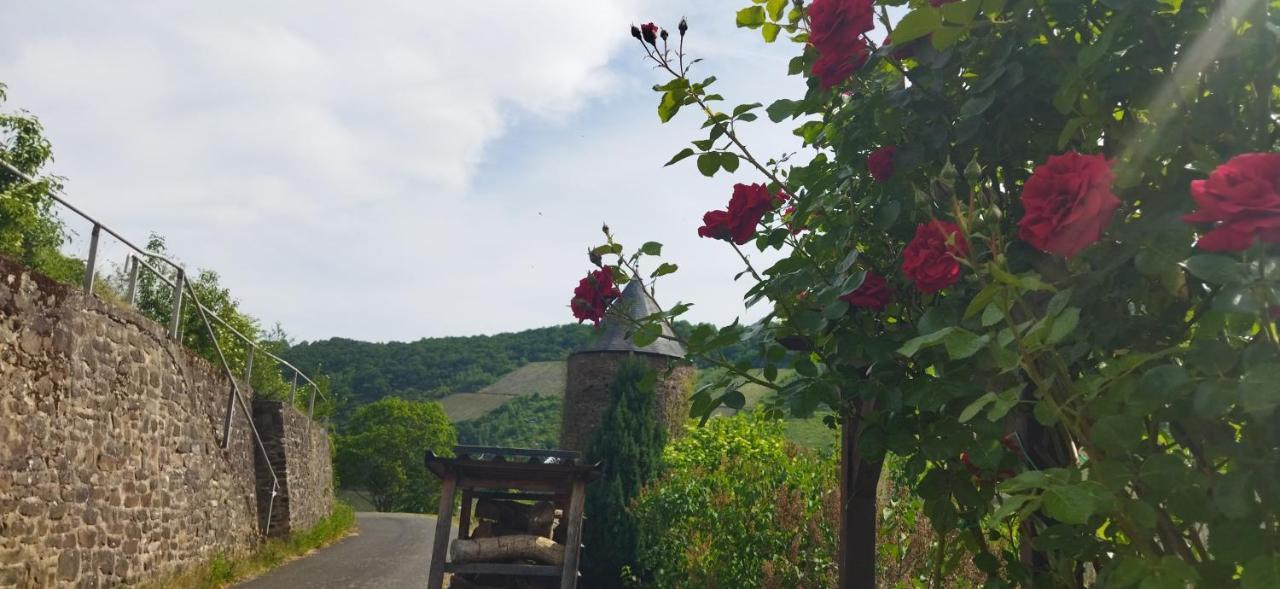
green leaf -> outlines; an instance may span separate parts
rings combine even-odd
[[[1124,414],[1115,414],[1101,417],[1095,423],[1091,432],[1091,439],[1103,449],[1109,452],[1125,453],[1131,450],[1139,444],[1145,429],[1143,421],[1140,417]]]
[[[982,313],[981,322],[982,326],[987,327],[993,326],[1004,319],[1004,313],[998,305],[993,303],[986,308]]]
[[[1042,498],[1046,513],[1051,517],[1068,524],[1086,524],[1094,511],[1094,502],[1091,494],[1081,487],[1076,485],[1060,485],[1047,488]]]
[[[711,177],[719,170],[722,160],[719,153],[713,152],[700,154],[696,162],[697,168],[704,176]]]
[[[891,32],[896,46],[925,36],[931,33],[940,26],[940,16],[937,10],[930,7],[921,7],[905,15],[897,24]]]
[[[720,152],[720,166],[727,172],[731,173],[737,170],[739,166],[739,156],[730,152]]]
[[[768,0],[766,3],[766,9],[771,20],[778,21],[782,19],[784,10],[788,4],[788,0]]]
[[[668,161],[664,166],[669,166],[682,160],[692,155],[696,152],[690,148],[685,148],[679,152]]]
[[[907,357],[912,357],[922,348],[934,346],[940,343],[952,332],[957,328],[953,327],[947,327],[932,333],[920,336],[907,341],[896,351],[900,354]]]
[[[736,23],[738,27],[752,28],[756,28],[765,23],[766,16],[764,7],[758,6],[751,6],[738,11],[736,15]]]
[[[967,423],[985,407],[989,404],[996,401],[998,397],[994,392],[988,392],[972,402],[962,410],[958,418],[960,423]]]
[[[843,300],[838,299],[824,307],[822,314],[827,320],[834,320],[838,319],[846,314],[849,308],[849,303]]]
[[[665,123],[672,119],[680,109],[682,100],[676,97],[675,92],[668,91],[663,94],[658,107],[658,112],[660,120]]]
[[[1191,274],[1208,283],[1222,285],[1237,285],[1247,282],[1249,278],[1247,267],[1233,258],[1224,255],[1212,254],[1194,256],[1186,260],[1183,265]]]
[[[789,117],[794,117],[797,105],[801,102],[786,99],[779,99],[765,109],[769,119],[776,124]]]
[[[1254,492],[1250,484],[1250,473],[1246,470],[1236,469],[1221,476],[1214,487],[1213,500],[1214,504],[1223,514],[1232,519],[1241,519],[1247,517],[1252,510],[1254,501]]]
[[[1280,364],[1269,363],[1250,368],[1242,380],[1239,386],[1240,399],[1242,407],[1248,412],[1256,417],[1265,418],[1272,414],[1280,404]]]
[[[735,410],[741,410],[745,406],[746,400],[745,395],[738,389],[734,389],[727,392],[722,396],[721,401],[725,406]]]
[[[807,356],[801,355],[794,360],[793,367],[798,374],[807,377],[812,377],[817,375],[817,368]]]
[[[1046,471],[1038,470],[1029,470],[1021,473],[1014,477],[999,484],[999,488],[1002,492],[1011,493],[1033,489],[1041,489],[1046,487],[1049,483],[1049,477]]]
[[[1048,344],[1055,344],[1059,342],[1074,331],[1078,325],[1080,313],[1080,309],[1075,307],[1071,307],[1066,309],[1058,316],[1054,319],[1048,335],[1045,341]]]
[[[1187,470],[1184,461],[1179,457],[1163,453],[1150,456],[1144,461],[1140,469],[1139,476],[1140,480],[1149,486],[1153,491],[1162,492],[1167,492],[1184,484]]]
[[[970,98],[963,103],[960,109],[960,115],[963,119],[977,116],[983,113],[990,107],[994,100],[994,95],[986,95],[984,96],[978,96]]]
[[[779,25],[772,23],[764,23],[761,27],[761,31],[762,37],[766,43],[773,43],[776,39],[781,28]]]
[[[960,2],[952,2],[944,4],[940,7],[942,18],[945,23],[959,25],[967,25],[973,22],[983,0],[963,0]]]
[[[736,117],[762,106],[762,103],[750,103],[746,104],[742,104],[735,107],[732,113],[732,117]]]
[[[649,323],[642,326],[633,334],[632,339],[633,343],[640,347],[648,346],[656,341],[661,336],[661,324],[655,323]]]
[[[980,336],[963,329],[955,329],[945,337],[944,342],[945,348],[949,357],[954,360],[958,360],[970,357],[982,349],[988,342],[990,338],[987,334]]]
[[[795,312],[791,319],[792,324],[802,331],[813,332],[820,330],[823,323],[822,315],[817,312],[810,309],[805,309]]]
[[[640,249],[641,254],[654,256],[661,255],[662,245],[660,242],[650,241],[643,244]]]
[[[663,263],[655,269],[651,275],[651,277],[658,277],[673,273],[679,268],[676,264],[668,263]]]
[[[963,319],[967,320],[983,311],[994,298],[1000,290],[999,286],[992,284],[982,289],[969,303],[963,315]]]
[[[1245,564],[1244,571],[1241,577],[1241,589],[1273,589],[1280,586],[1280,556],[1259,556],[1250,560]]]

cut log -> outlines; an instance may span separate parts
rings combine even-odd
[[[482,499],[477,502],[475,512],[477,518],[492,521],[500,524],[502,528],[520,531],[531,535],[549,537],[552,525],[555,520],[555,505],[548,501],[543,501],[531,504],[500,500]]]
[[[527,559],[546,564],[561,565],[564,561],[564,549],[562,545],[544,537],[529,535],[509,535],[490,538],[480,538],[467,540],[454,539],[450,551],[453,563],[488,562],[503,561],[515,559]]]

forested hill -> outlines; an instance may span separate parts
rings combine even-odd
[[[340,338],[296,344],[285,351],[284,357],[305,371],[324,374],[331,378],[331,389],[342,399],[351,404],[367,403],[389,395],[410,399],[440,398],[454,392],[470,392],[478,390],[495,381],[502,375],[533,361],[561,360],[590,339],[593,330],[588,326],[572,324],[485,336],[427,338],[412,342],[373,343]]]

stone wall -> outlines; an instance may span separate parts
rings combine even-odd
[[[333,499],[333,476],[328,432],[293,407],[279,401],[256,399],[254,403],[254,421],[263,440],[269,462],[281,480],[273,503],[269,505],[272,480],[261,453],[257,455],[259,494],[259,516],[264,522],[270,512],[270,526],[266,528],[270,536],[285,536],[296,531],[306,531],[331,512]]]
[[[255,487],[255,445],[244,414],[237,410],[228,449],[220,447],[222,424],[231,383],[222,372],[167,337],[162,327],[138,313],[82,295],[78,289],[56,283],[0,257],[0,587],[116,586],[179,573],[218,554],[244,552],[261,542]]]
[[[568,360],[566,388],[563,402],[560,447],[567,450],[584,451],[601,422],[610,402],[610,387],[619,364],[630,355],[645,361],[656,372],[655,401],[659,420],[666,426],[669,437],[679,436],[688,417],[690,398],[697,370],[685,360],[655,354],[626,352],[582,352],[570,356]]]

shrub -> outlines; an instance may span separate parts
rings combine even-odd
[[[689,430],[683,438],[670,445],[663,454],[668,471],[643,491],[632,507],[640,526],[640,564],[652,574],[654,587],[828,587],[834,585],[838,500],[834,462],[785,442],[783,423],[755,413],[710,420],[705,427]]]
[[[653,387],[655,375],[644,362],[631,357],[621,364],[611,385],[611,402],[587,452],[588,461],[602,461],[606,469],[604,479],[588,487],[585,538],[586,549],[583,562],[584,581],[590,586],[616,586],[624,565],[632,568],[631,574],[645,576],[643,567],[636,567],[637,523],[626,507],[640,493],[642,486],[659,473],[666,439],[665,431],[657,418]]]

